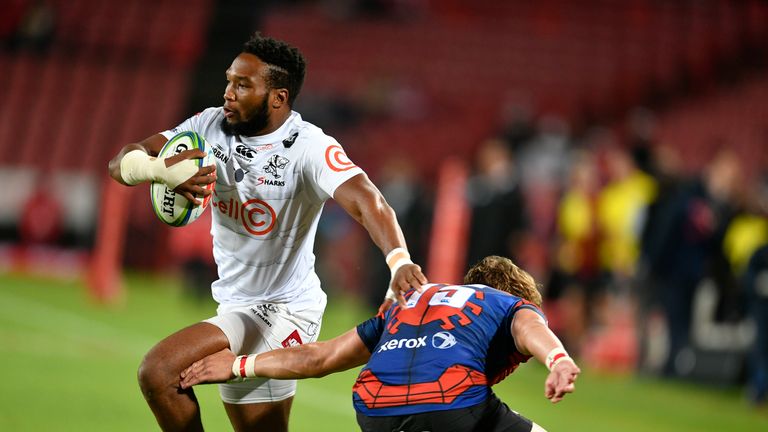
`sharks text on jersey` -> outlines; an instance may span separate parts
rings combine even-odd
[[[284,187],[285,185],[285,181],[281,180],[275,180],[269,179],[263,176],[261,176],[257,178],[257,185],[264,185],[275,186]]]

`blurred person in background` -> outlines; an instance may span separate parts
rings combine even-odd
[[[516,174],[520,186],[521,194],[524,198],[525,212],[528,218],[526,229],[530,234],[518,248],[524,248],[526,256],[520,258],[533,273],[543,274],[548,266],[547,255],[554,231],[558,202],[564,182],[568,175],[572,146],[571,127],[569,121],[559,115],[551,114],[540,115],[534,123],[533,134],[528,140],[524,138],[528,133],[525,126],[527,115],[519,112],[518,138],[520,145],[514,155]]]
[[[640,372],[657,373],[663,361],[663,347],[657,343],[663,325],[662,306],[663,291],[657,277],[665,263],[657,261],[664,257],[655,252],[664,241],[665,210],[679,194],[684,183],[684,179],[681,169],[681,159],[674,146],[662,145],[651,145],[649,157],[645,171],[653,177],[657,185],[657,194],[648,207],[640,239],[640,255],[634,279],[632,283],[633,299],[635,303],[635,318],[638,349],[637,367]]]
[[[599,241],[596,214],[596,201],[599,188],[597,168],[593,152],[586,150],[577,151],[572,158],[571,171],[557,210],[556,239],[555,254],[547,297],[553,300],[560,300],[563,305],[559,310],[566,314],[560,333],[569,350],[576,351],[580,347],[590,322],[593,311],[591,305],[600,287],[601,276],[597,250]]]
[[[393,211],[360,167],[350,161],[337,141],[306,121],[291,109],[304,81],[306,62],[296,47],[255,33],[226,71],[226,85],[222,107],[208,108],[175,127],[123,148],[109,163],[110,176],[125,186],[159,180],[195,204],[211,193],[200,186],[216,182],[211,204],[213,247],[219,278],[212,285],[213,297],[219,304],[216,316],[167,336],[147,353],[137,374],[142,391],[162,430],[202,430],[199,405],[192,389],[179,389],[178,373],[195,361],[227,348],[236,353],[257,353],[316,340],[327,300],[314,269],[313,243],[323,205],[331,197],[368,231],[372,239],[385,254],[391,273],[390,288],[381,308],[387,308],[395,298],[404,304],[402,293],[412,287],[419,289],[426,280],[419,267],[410,260],[404,238]],[[295,380],[260,380],[221,384],[220,393],[234,430],[285,431],[296,386]],[[194,131],[206,138],[217,165],[198,168],[192,160],[205,155],[199,150],[188,150],[162,161],[154,158],[170,138],[182,131]]]
[[[747,364],[747,396],[752,404],[761,405],[768,401],[768,173],[764,173],[754,185],[753,192],[747,203],[747,210],[734,218],[726,233],[724,244],[729,260],[737,278],[741,281],[742,292],[740,291],[746,317],[754,323],[755,335],[748,353]]]
[[[551,370],[545,381],[545,397],[555,404],[574,389],[580,370],[548,327],[541,310],[541,297],[533,277],[506,258],[490,255],[468,270],[462,285],[430,284],[422,292],[410,291],[406,307],[397,305],[331,340],[265,353],[237,357],[230,350],[223,350],[191,365],[179,376],[183,389],[201,383],[246,379],[262,376],[285,379],[319,377],[365,364],[353,388],[353,402],[362,431],[544,431],[540,426],[512,410],[495,396],[491,388],[533,356]]]
[[[749,262],[744,280],[747,304],[747,316],[753,320],[756,332],[754,341],[750,351],[748,361],[747,394],[750,401],[757,406],[768,402],[768,243],[756,251]]]
[[[27,50],[42,54],[48,50],[53,41],[56,27],[56,14],[54,9],[48,0],[35,0],[28,4],[18,25],[8,41],[8,46],[11,51],[22,50]]]
[[[634,273],[639,255],[641,231],[648,207],[657,194],[657,186],[653,178],[639,169],[628,151],[617,146],[609,146],[604,152],[607,181],[598,194],[596,206],[597,223],[600,234],[598,250],[601,268],[611,279],[606,283],[621,291],[627,287],[628,280]]]
[[[417,174],[417,169],[414,165],[412,158],[404,155],[394,155],[386,159],[380,169],[380,175],[376,182],[379,186],[382,194],[394,211],[409,245],[409,251],[413,260],[417,262],[426,262],[426,250],[429,239],[431,216],[431,200]],[[371,244],[367,251],[366,263],[368,268],[365,272],[367,278],[365,297],[369,306],[375,309],[380,305],[380,287],[388,284],[391,277],[390,271],[384,262],[376,258],[381,252]]]
[[[701,281],[713,273],[713,263],[722,261],[723,249],[722,244],[725,231],[733,216],[735,209],[733,201],[737,190],[741,168],[738,160],[732,152],[720,150],[704,170],[703,175],[684,185],[659,211],[655,235],[658,240],[647,249],[648,260],[655,264],[655,277],[659,285],[662,305],[668,332],[668,353],[662,372],[668,376],[677,376],[680,372],[676,366],[676,359],[690,344],[693,297]]]
[[[496,255],[517,257],[520,246],[525,239],[525,234],[529,225],[526,202],[515,169],[513,157],[508,146],[503,140],[493,138],[483,143],[477,153],[475,161],[475,172],[468,180],[466,197],[470,208],[470,222],[468,238],[467,264],[471,265],[487,255]]]

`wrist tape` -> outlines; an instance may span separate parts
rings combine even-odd
[[[570,357],[566,351],[562,347],[553,348],[549,353],[546,358],[546,363],[547,368],[551,371],[557,364],[564,360],[570,359]]]
[[[125,154],[121,160],[120,167],[121,175],[126,184],[131,185],[135,185],[143,182],[152,181],[166,184],[170,189],[174,189],[180,184],[184,182],[197,173],[199,166],[194,160],[188,159],[183,160],[169,167],[165,167],[165,160],[149,156],[148,154],[141,150],[136,149]]]
[[[411,261],[409,252],[405,248],[399,247],[389,252],[385,259],[390,270],[392,277],[400,267],[406,264],[410,264],[414,263]]]
[[[385,296],[385,299],[396,301],[396,294],[391,287],[391,282],[395,274],[399,268],[406,264],[413,264],[410,258],[409,252],[404,247],[397,247],[388,253],[385,259],[387,264],[390,269],[391,273],[390,285]]]
[[[240,355],[234,360],[232,367],[232,371],[235,378],[233,382],[237,381],[241,381],[246,378],[254,378],[256,377],[254,369],[255,363],[255,355]]]

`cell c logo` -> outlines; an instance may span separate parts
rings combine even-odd
[[[272,207],[264,201],[257,199],[249,199],[245,203],[241,203],[237,200],[230,198],[226,201],[218,200],[218,196],[214,190],[212,205],[215,208],[224,216],[240,222],[243,226],[250,234],[258,236],[268,234],[274,227],[277,217],[276,213]]]
[[[328,165],[331,169],[337,172],[345,171],[356,167],[356,165],[349,159],[340,145],[333,145],[326,148],[325,158]]]
[[[244,228],[250,233],[254,235],[264,235],[268,233],[273,229],[276,219],[275,211],[264,201],[256,199],[251,199],[242,204],[241,211],[241,218]]]

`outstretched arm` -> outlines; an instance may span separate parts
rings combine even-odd
[[[547,366],[550,372],[545,382],[545,396],[554,403],[559,402],[568,393],[572,393],[575,389],[575,381],[581,371],[564,349],[562,344],[555,334],[550,330],[542,317],[537,313],[529,309],[521,309],[515,313],[511,329],[518,351],[527,355],[532,355],[539,361]]]
[[[296,379],[318,377],[345,370],[364,364],[370,358],[370,352],[358,335],[355,328],[333,339],[265,352],[261,354],[237,357],[230,350],[226,349],[195,362],[181,373],[180,387],[185,389],[197,384],[223,382],[240,377],[262,377],[280,379]]]
[[[156,157],[167,140],[162,134],[156,134],[140,142],[128,144],[121,149],[108,165],[109,175],[118,182],[124,185],[133,185],[150,181],[161,181],[189,200],[198,205],[202,203],[195,196],[207,196],[213,192],[202,187],[215,181],[215,167],[211,166],[199,168],[190,159],[205,157],[205,153],[199,150],[187,150],[159,162]]]
[[[380,192],[365,174],[360,174],[348,180],[336,189],[334,196],[334,200],[368,231],[371,238],[387,257],[387,263],[392,271],[392,279],[390,283],[390,287],[396,299],[402,305],[406,305],[402,293],[412,287],[421,290],[421,286],[427,283],[427,279],[421,270],[420,266],[411,262],[406,246],[405,240],[394,211],[388,204]],[[381,307],[386,309],[391,303],[391,299]]]

